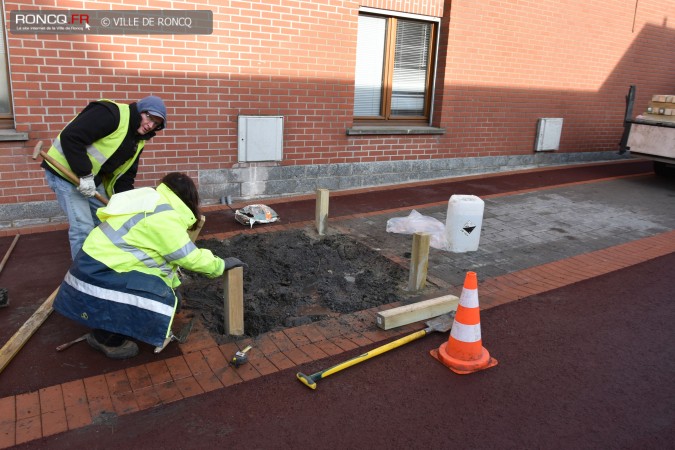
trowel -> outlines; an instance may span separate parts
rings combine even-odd
[[[188,324],[183,327],[176,335],[171,331],[169,336],[164,341],[163,345],[155,347],[154,352],[156,354],[160,353],[171,341],[176,341],[181,344],[185,343],[194,325],[195,317],[192,317]]]

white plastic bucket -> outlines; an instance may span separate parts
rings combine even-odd
[[[483,214],[484,210],[484,201],[478,197],[473,195],[452,195],[449,200],[445,226],[446,238],[449,251],[459,253],[477,250],[479,245]]]

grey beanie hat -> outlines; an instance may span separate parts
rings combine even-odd
[[[154,116],[159,117],[163,119],[162,125],[156,128],[156,131],[166,128],[167,124],[166,112],[166,108],[163,101],[159,97],[155,96],[147,96],[137,102],[137,108],[139,113],[146,112]]]

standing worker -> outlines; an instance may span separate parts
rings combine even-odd
[[[88,234],[98,223],[95,212],[103,204],[94,197],[97,191],[109,199],[113,194],[133,189],[140,156],[146,141],[154,137],[156,132],[166,127],[167,114],[165,105],[159,97],[148,96],[135,103],[123,104],[104,99],[92,102],[71,121],[56,138],[47,153],[80,178],[79,186],[73,185],[64,174],[45,160],[42,164],[48,184],[55,193],[60,206],[66,215],[69,223],[69,236],[72,258],[75,258]]]
[[[192,179],[184,174],[175,172],[166,175],[156,189],[145,187],[113,195],[108,205],[97,210],[101,223],[89,234],[62,283],[53,305],[54,309],[65,316],[93,329],[87,337],[88,344],[113,359],[125,359],[138,355],[139,347],[130,337],[161,348],[171,336],[171,326],[178,304],[174,289],[181,284],[176,270],[180,267],[214,278],[222,275],[225,270],[246,265],[233,256],[223,259],[213,255],[210,250],[197,248],[190,238],[188,231],[196,228],[199,215],[199,201],[197,189]]]

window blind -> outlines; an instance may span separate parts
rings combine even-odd
[[[10,113],[9,83],[8,74],[8,62],[5,44],[5,21],[3,20],[0,26],[0,114],[6,115]],[[4,18],[4,11],[0,3],[0,12],[2,12],[2,17]]]
[[[399,19],[397,22],[394,65],[392,83],[392,103],[391,112],[393,116],[424,116],[424,104],[428,65],[430,36],[432,31],[431,24]]]

